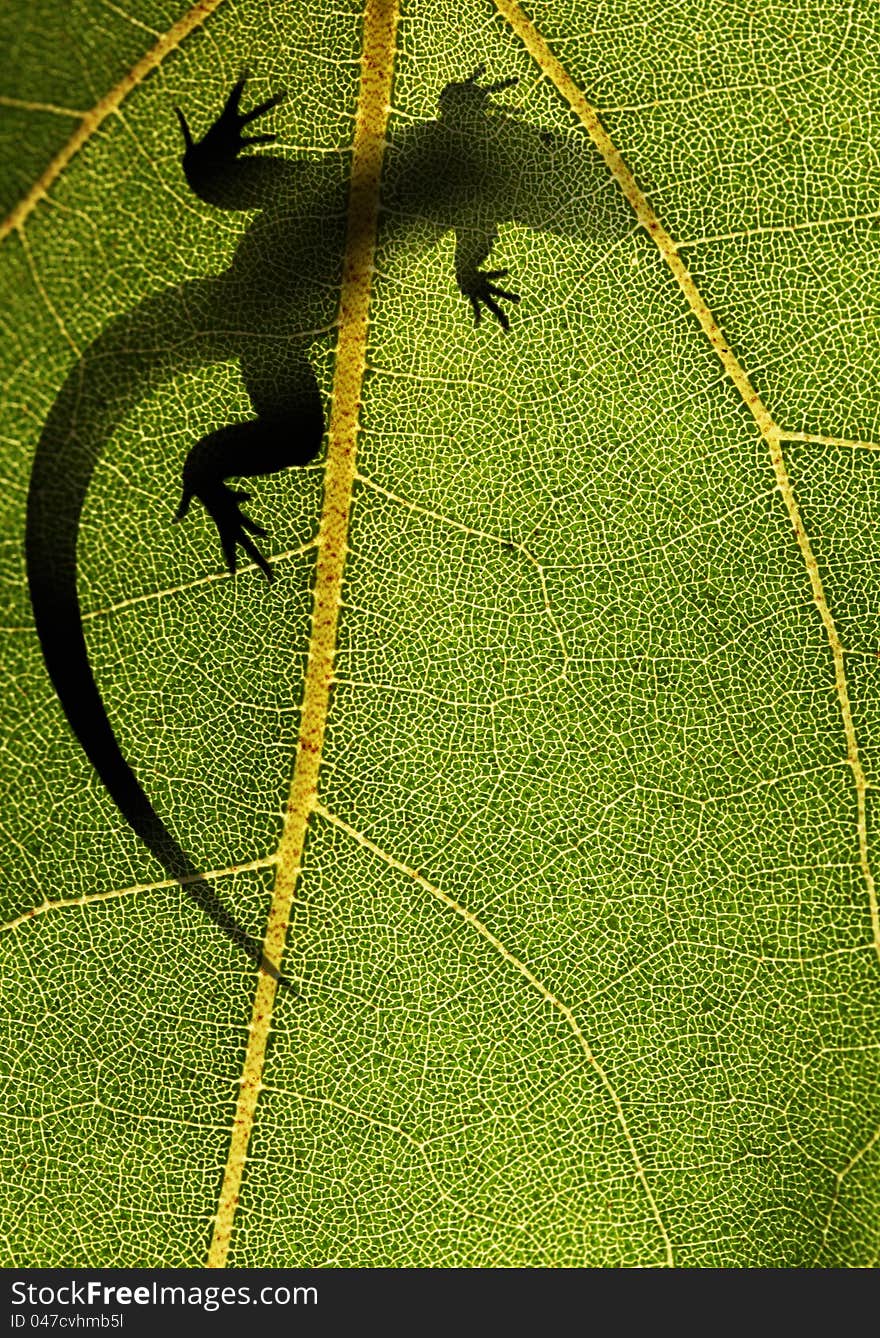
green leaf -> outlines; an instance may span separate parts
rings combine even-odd
[[[6,6],[0,196],[15,209],[2,246],[2,784],[5,1146],[1,1189],[5,1266],[870,1266],[880,1258],[875,778],[880,760],[880,605],[873,521],[879,504],[875,5],[733,8],[552,0],[460,3],[391,2],[140,5],[137,12],[82,0],[65,47],[56,3]],[[252,410],[232,353],[144,389],[101,453],[79,530],[79,585],[90,657],[114,730],[153,805],[247,930],[279,951],[297,990],[277,990],[165,874],[119,816],[69,729],[45,671],[29,605],[22,542],[30,461],[65,378],[98,337],[147,298],[225,271],[243,235],[270,295],[280,246],[253,215],[214,210],[187,189],[175,105],[203,135],[245,67],[249,106],[286,87],[275,152],[312,162],[311,181],[357,185],[343,285],[319,281],[328,256],[311,251],[312,296],[270,340],[305,339],[332,420],[316,464],[255,481],[253,514],[269,531],[275,583],[250,565],[231,578],[201,507],[175,527],[182,459],[197,439]],[[520,298],[507,335],[487,312],[478,327],[454,280],[454,235],[427,226],[433,174],[401,188],[401,146],[436,116],[439,92],[483,64],[522,126],[549,131],[547,163],[504,159],[522,222],[502,221],[490,261]],[[380,167],[386,203],[374,239],[371,210]]]

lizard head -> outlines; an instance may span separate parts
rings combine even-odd
[[[485,65],[479,65],[464,81],[447,83],[439,95],[439,109],[441,119],[454,124],[462,124],[487,115],[490,110],[516,111],[516,108],[501,108],[489,101],[492,95],[518,83],[519,79],[515,76],[481,87],[477,82],[485,72]]]

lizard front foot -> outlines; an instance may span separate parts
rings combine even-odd
[[[227,567],[233,575],[237,570],[236,547],[240,546],[261,569],[269,582],[273,581],[274,574],[268,561],[255,545],[248,533],[266,538],[267,531],[244,513],[239,505],[252,499],[250,493],[233,489],[220,480],[193,487],[185,481],[182,499],[174,519],[177,523],[186,516],[193,495],[201,500],[217,527]]]
[[[486,272],[477,270],[457,275],[457,282],[460,290],[470,301],[474,314],[474,326],[480,325],[481,319],[481,302],[495,316],[504,330],[508,332],[510,324],[508,316],[495,299],[498,298],[518,303],[521,295],[497,287],[491,280],[504,277],[509,273],[507,269]]]

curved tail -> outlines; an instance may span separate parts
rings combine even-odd
[[[237,921],[157,815],[120,749],[92,673],[85,640],[77,588],[76,546],[81,514],[92,474],[107,440],[126,412],[160,381],[168,381],[184,368],[234,356],[230,335],[223,336],[215,322],[219,280],[197,281],[145,301],[130,315],[117,319],[92,343],[69,374],[47,418],[35,453],[28,494],[25,550],[30,597],[46,667],[70,726],[121,814],[167,872],[227,936],[279,982],[289,983],[263,955],[262,946]]]

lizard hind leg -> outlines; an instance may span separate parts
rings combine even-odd
[[[229,486],[227,480],[236,477],[255,477],[310,463],[320,450],[324,429],[323,405],[314,372],[303,354],[292,358],[289,345],[283,367],[263,356],[258,359],[242,358],[242,374],[257,416],[242,423],[228,425],[202,438],[190,451],[184,464],[182,497],[175,520],[183,520],[194,496],[202,502],[217,527],[225,562],[231,573],[236,572],[238,547],[242,549],[271,582],[274,574],[270,563],[254,542],[254,536],[266,538],[268,532],[244,513],[241,505],[251,500],[252,494]]]

